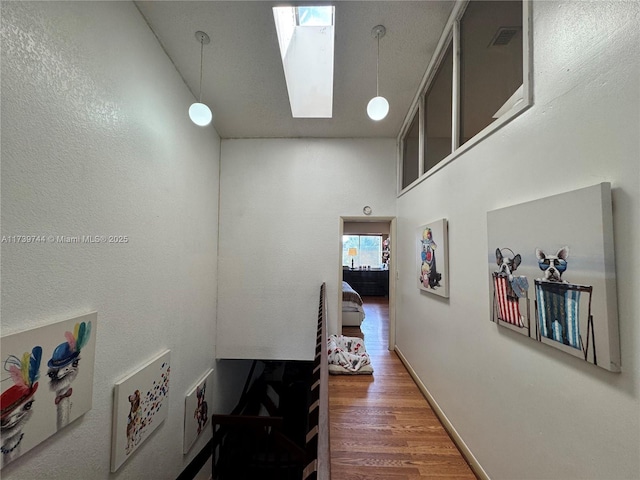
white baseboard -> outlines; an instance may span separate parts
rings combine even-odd
[[[441,422],[467,462],[479,480],[491,480],[464,441],[428,390],[404,355],[396,344],[395,350],[402,362]]]

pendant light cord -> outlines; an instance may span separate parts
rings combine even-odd
[[[204,37],[201,36],[200,40],[201,46],[201,62],[200,75],[199,96],[199,103],[202,103],[202,87],[203,67],[203,53]]]
[[[376,96],[379,96],[379,47],[380,33],[378,32],[376,36],[377,38],[377,54],[376,73]]]

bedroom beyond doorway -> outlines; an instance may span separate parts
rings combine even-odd
[[[394,240],[396,224],[396,217],[340,217],[340,241],[339,286],[345,281],[365,300],[372,297],[384,297],[387,303],[388,323],[387,348],[393,350],[395,343],[395,249]],[[341,333],[344,326],[358,326],[362,321],[362,314],[353,311],[354,307],[345,296],[344,290],[340,288],[337,332]]]

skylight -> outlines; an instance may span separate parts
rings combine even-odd
[[[297,15],[297,26],[312,26],[333,27],[333,21],[334,7],[330,6],[321,6],[311,7],[307,6],[295,8]],[[288,8],[294,8],[293,6]]]
[[[293,118],[332,118],[333,88],[334,40],[334,6],[308,6],[292,7],[273,7],[274,16],[292,114]]]

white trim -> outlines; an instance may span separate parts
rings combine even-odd
[[[343,301],[342,294],[343,268],[342,259],[343,261],[343,246],[344,226],[345,218],[340,216],[339,227],[339,240],[338,244],[339,248],[338,261],[339,262],[338,269],[338,279],[337,288],[338,292],[337,317],[337,331],[333,333],[337,335],[341,335],[343,326],[342,309],[342,305]],[[328,332],[329,334],[332,332]]]
[[[427,172],[421,176],[417,176],[419,177],[409,184],[403,189],[399,190],[399,193],[396,195],[399,197],[403,194],[410,190],[421,182],[425,177],[424,176]]]
[[[390,241],[390,257],[389,264],[391,268],[389,271],[389,306],[388,304],[389,320],[388,348],[391,352],[395,348],[396,332],[396,312],[395,308],[396,290],[396,279],[398,278],[397,269],[397,251],[396,247],[397,241],[397,222],[396,217],[393,217],[390,222],[390,231],[389,235]]]
[[[395,351],[410,375],[442,424],[453,441],[479,480],[491,480],[488,475],[455,428],[435,399],[428,390],[411,365],[396,344]]]
[[[425,95],[421,95],[419,100],[418,107],[418,123],[419,127],[418,146],[418,179],[424,173],[425,159],[425,143],[426,137],[425,132],[426,126],[425,103]]]
[[[491,117],[495,119],[499,118],[504,115],[521,102],[523,101],[523,88],[524,84],[521,84],[518,88],[513,94],[498,110],[498,111]]]
[[[453,153],[459,148],[460,142],[459,138],[460,136],[460,64],[460,24],[459,19],[454,22],[453,29],[453,47],[452,94],[452,128],[451,151]]]
[[[419,108],[419,103],[420,95],[416,103],[412,104],[410,109],[407,115],[408,122],[406,118],[401,128],[400,133],[397,138],[400,143],[408,133],[412,122],[415,115]]]
[[[532,0],[523,0],[523,19],[522,23],[523,47],[523,100],[526,105],[530,107],[533,103],[533,23]]]
[[[396,156],[397,154],[396,163],[396,192],[402,191],[402,182],[403,154],[404,145],[403,140],[397,140],[396,145]]]

